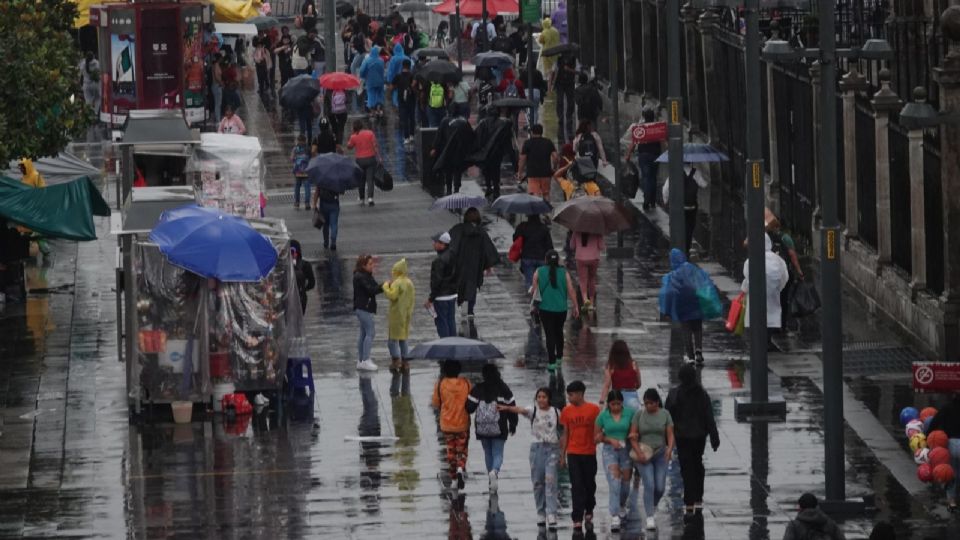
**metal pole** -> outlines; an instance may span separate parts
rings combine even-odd
[[[480,31],[478,31],[478,35],[482,35],[481,43],[483,43],[482,51],[486,51],[490,50],[490,46],[489,39],[486,28],[488,15],[487,8],[487,0],[482,0],[481,4],[482,6],[482,19]]]
[[[845,501],[844,468],[844,429],[843,418],[841,272],[839,243],[840,231],[838,215],[836,164],[836,49],[834,0],[820,0],[819,34],[820,44],[821,83],[820,91],[821,133],[819,141],[822,221],[821,236],[821,289],[823,296],[823,309],[821,318],[823,382],[826,499],[834,501]]]
[[[614,183],[616,190],[616,200],[622,200],[620,188],[621,168],[621,156],[619,110],[619,89],[618,56],[623,49],[618,48],[616,27],[618,27],[617,6],[618,0],[608,0],[607,4],[608,18],[608,30],[609,68],[612,126],[614,137],[614,148],[611,163],[614,168]],[[617,231],[617,247],[621,249],[624,245],[623,232]]]
[[[680,41],[680,7],[679,0],[665,0],[668,58],[668,86],[667,90],[668,122],[669,201],[665,201],[669,206],[671,246],[685,251],[685,232],[683,190],[684,173],[682,160],[683,150],[682,111]]]
[[[337,56],[336,52],[337,34],[336,21],[337,23],[336,6],[336,0],[324,0],[324,7],[326,14],[326,23],[325,27],[326,33],[325,39],[326,43],[325,47],[326,51],[325,57],[326,63],[326,72],[331,73],[337,71]]]
[[[456,10],[455,12],[456,20],[456,34],[455,36],[457,47],[458,66],[462,73],[463,62],[461,38],[463,29],[461,28],[460,5],[460,0],[456,0],[455,6]]]
[[[746,149],[745,188],[747,206],[746,225],[748,230],[750,343],[750,363],[751,401],[755,404],[766,403],[768,399],[767,350],[767,329],[764,209],[765,205],[765,195],[763,175],[760,62],[760,45],[758,16],[759,0],[745,0],[746,29],[745,52]]]

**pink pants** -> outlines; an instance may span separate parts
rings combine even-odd
[[[581,294],[584,300],[594,301],[596,296],[597,274],[599,264],[599,260],[576,260],[576,266]]]

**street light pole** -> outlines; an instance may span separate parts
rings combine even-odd
[[[681,82],[680,33],[680,9],[679,0],[666,0],[666,14],[668,61],[667,105],[668,109],[668,141],[669,201],[665,201],[669,205],[670,238],[672,246],[686,252],[685,237],[683,175],[683,147]]]
[[[461,38],[462,34],[461,21],[460,0],[456,0],[455,5],[456,28],[455,29],[456,33],[455,37],[457,45],[457,52],[458,66],[462,73],[463,62]]]
[[[326,12],[325,39],[326,43],[325,48],[326,51],[325,56],[326,73],[331,73],[337,71],[337,56],[336,52],[337,34],[336,21],[337,17],[336,12],[336,0],[325,0],[324,6]]]
[[[614,168],[614,184],[616,191],[616,197],[618,201],[622,199],[621,184],[621,148],[620,139],[621,135],[619,113],[619,75],[618,54],[622,49],[618,48],[617,35],[617,29],[619,21],[617,15],[617,7],[619,0],[608,0],[607,4],[608,18],[608,25],[609,73],[611,105],[612,127],[614,138],[614,145],[611,163]],[[624,246],[623,231],[617,231],[617,248],[621,251]],[[626,256],[632,256],[632,251]]]

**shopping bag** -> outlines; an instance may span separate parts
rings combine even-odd
[[[393,188],[393,180],[392,176],[383,164],[382,162],[379,162],[376,167],[374,174],[374,182],[377,188],[378,188],[382,191],[391,191]]]
[[[731,303],[727,318],[725,327],[728,332],[735,332],[736,329],[743,311],[745,298],[745,293],[741,293],[738,297],[734,299]]]
[[[740,336],[744,335],[745,331],[746,313],[746,307],[749,300],[745,298],[743,303],[743,307],[740,312],[736,327],[734,331],[734,335]]]
[[[314,208],[312,216],[312,223],[315,228],[320,229],[324,227],[325,223],[325,219],[323,215],[319,210],[320,209]]]
[[[524,242],[524,237],[519,235],[513,242],[508,252],[508,258],[510,261],[515,263],[519,261],[521,257],[521,254]]]
[[[817,311],[821,305],[821,300],[814,284],[806,281],[799,281],[793,288],[790,298],[789,306],[790,312],[794,317],[803,317],[811,314]]]
[[[712,282],[708,281],[699,287],[696,292],[702,317],[702,320],[708,320],[720,317],[722,313],[722,306],[718,291]]]

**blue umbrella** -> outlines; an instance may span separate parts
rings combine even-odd
[[[486,205],[486,199],[481,196],[471,196],[459,193],[455,193],[450,195],[436,199],[432,204],[430,210],[445,209],[464,209],[474,207],[481,207]]]
[[[683,147],[683,163],[717,162],[729,161],[729,156],[708,144],[694,143],[686,143]],[[667,163],[669,152],[665,152],[658,157],[656,161],[662,163]]]
[[[461,337],[447,337],[419,344],[410,351],[409,359],[418,359],[454,360],[463,361],[485,361],[498,358],[503,358],[503,354],[494,346],[485,342]]]
[[[546,214],[551,212],[552,206],[542,198],[524,193],[516,193],[514,194],[504,195],[495,200],[492,205],[492,209],[511,214],[522,214],[526,215],[541,214]]]
[[[363,172],[357,165],[353,158],[335,153],[326,153],[318,155],[310,160],[306,170],[309,179],[314,185],[326,190],[341,194],[349,190],[357,188],[363,180]]]
[[[226,282],[256,282],[268,274],[276,265],[277,253],[269,239],[252,228],[247,221],[239,217],[223,213],[217,210],[195,207],[173,209],[174,216],[178,211],[182,217],[171,219],[163,214],[149,236],[150,241],[155,243],[171,263],[201,276],[214,278]]]

